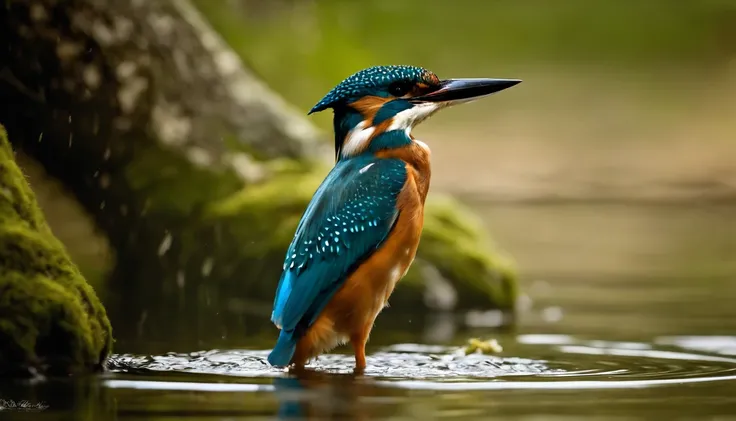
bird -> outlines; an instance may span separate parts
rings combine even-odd
[[[271,321],[280,330],[277,341],[267,358],[271,366],[301,369],[312,360],[340,345],[351,343],[355,358],[354,372],[361,373],[366,369],[365,347],[377,316],[386,305],[397,283],[405,275],[415,258],[423,226],[424,207],[431,179],[430,147],[412,135],[412,129],[441,109],[480,98],[511,87],[522,81],[517,79],[475,78],[441,80],[436,74],[422,67],[406,65],[385,65],[366,68],[346,78],[331,90],[309,111],[308,115],[332,108],[333,114],[335,164],[315,192],[300,220],[286,254],[274,299]]]

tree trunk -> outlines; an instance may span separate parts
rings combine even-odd
[[[250,308],[266,317],[284,254],[300,216],[322,177],[326,174],[332,154],[321,133],[255,77],[186,0],[7,0],[0,8],[0,99],[0,122],[6,125],[12,141],[40,162],[50,174],[60,179],[74,194],[109,238],[118,258],[110,282],[120,298],[156,301],[166,294],[207,303],[236,297],[247,303],[261,303]],[[516,278],[506,261],[489,249],[477,225],[467,221],[459,206],[432,194],[417,262],[391,300],[395,305],[440,308],[514,308]]]

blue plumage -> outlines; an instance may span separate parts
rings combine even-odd
[[[295,335],[286,331],[282,330],[279,336],[276,344],[267,359],[272,366],[280,367],[288,365],[294,353],[298,339],[299,338]]]
[[[439,109],[494,93],[517,84],[519,80],[499,79],[440,79],[433,73],[421,67],[407,66],[376,66],[358,72],[343,80],[313,107],[309,114],[329,109],[334,111],[335,156],[336,164],[317,190],[300,221],[286,255],[274,302],[271,319],[281,331],[277,343],[267,359],[274,366],[286,366],[291,363],[300,368],[310,359],[349,338],[355,350],[355,368],[359,372],[366,368],[365,346],[375,318],[398,281],[414,259],[423,223],[421,211],[427,195],[431,173],[428,147],[411,136],[411,130]],[[412,189],[407,191],[404,204],[411,215],[400,220],[396,202],[409,177],[413,178]],[[397,230],[395,248],[375,255],[399,220],[405,225]],[[365,273],[355,271],[364,263],[370,266]],[[345,292],[339,289],[350,279]],[[407,165],[411,166],[411,174],[407,174]]]
[[[307,390],[298,378],[283,377],[273,379],[273,383],[276,395],[279,401],[278,419],[283,420],[290,420],[303,419],[305,416],[305,411],[303,410],[301,398],[303,393]]]
[[[368,94],[374,95],[378,95],[393,82],[401,80],[402,81],[438,83],[438,79],[433,73],[426,69],[420,67],[404,65],[390,65],[388,66],[375,66],[360,71],[348,77],[335,87],[321,100],[313,107],[309,114],[321,111],[334,106],[335,104],[351,98],[358,98]],[[387,90],[384,94],[388,95]]]
[[[303,215],[287,253],[276,294],[271,320],[282,329],[277,344],[269,357],[269,362],[276,366],[288,365],[299,338],[314,321],[351,272],[374,251],[378,248],[389,233],[398,215],[395,203],[407,177],[404,161],[396,159],[381,159],[371,155],[363,155],[351,159],[339,161],[321,184]]]

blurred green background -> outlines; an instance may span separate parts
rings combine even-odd
[[[194,0],[218,32],[271,87],[305,112],[339,81],[359,69],[376,64],[412,64],[427,67],[442,77],[507,77],[524,79],[521,85],[488,99],[443,111],[415,131],[433,150],[433,190],[450,192],[476,204],[497,240],[519,260],[521,272],[530,276],[590,272],[647,273],[664,268],[667,273],[695,272],[736,273],[735,223],[714,216],[727,212],[698,208],[706,202],[732,202],[736,194],[736,2],[725,0],[681,1],[662,0],[460,1],[294,1]],[[515,207],[513,203],[578,203],[578,207]],[[326,131],[331,129],[331,112],[323,112],[310,118]],[[669,209],[672,203],[696,210]],[[644,203],[661,205],[655,209],[640,206]],[[535,226],[533,236],[523,228]],[[619,203],[605,207],[594,203]],[[641,258],[641,253],[659,257]]]
[[[736,34],[736,3],[725,0],[685,1],[651,0],[647,1],[565,0],[550,2],[539,0],[515,1],[510,0],[434,2],[413,0],[402,1],[382,0],[368,2],[348,1],[308,1],[194,0],[196,4],[225,38],[268,83],[301,106],[306,107],[337,81],[358,69],[380,63],[417,63],[436,70],[440,75],[492,71],[500,73],[561,71],[560,67],[586,74],[591,66],[608,69],[609,74],[619,72],[634,74],[657,70],[666,76],[679,68],[700,71],[728,64],[736,52],[733,38]]]
[[[736,68],[736,2],[724,0],[684,1],[653,0],[471,1],[300,1],[194,0],[196,4],[227,41],[270,86],[305,112],[339,81],[359,69],[378,64],[412,64],[427,67],[442,77],[507,77],[524,79],[523,85],[490,99],[444,111],[416,131],[434,149],[434,188],[489,198],[652,198],[733,197],[736,186],[735,156]],[[329,131],[332,113],[325,112],[312,117],[314,122]]]
[[[564,289],[571,276],[629,275],[697,275],[732,276],[736,271],[736,223],[733,218],[736,189],[736,2],[727,0],[677,1],[594,0],[392,1],[193,0],[195,5],[256,74],[304,115],[332,86],[359,69],[378,64],[409,64],[427,67],[442,77],[521,77],[523,84],[487,99],[445,110],[416,129],[414,133],[433,148],[433,191],[455,194],[479,212],[497,243],[516,258],[522,275],[522,290],[534,295],[533,279],[559,277],[552,303],[578,294]],[[102,261],[110,261],[104,241],[90,241],[90,231],[67,216],[76,208],[51,184],[35,183],[41,204],[48,209],[50,203],[68,210],[46,213],[56,233],[71,249],[75,259],[93,280]],[[308,117],[330,136],[332,114],[328,111]],[[625,300],[630,291],[622,287],[618,298],[607,295],[610,300]],[[24,169],[33,172],[33,162],[24,162]],[[31,180],[42,179],[41,173],[32,173]]]
[[[711,319],[696,329],[701,333],[720,330],[735,313],[719,296],[735,290],[736,254],[736,122],[736,2],[728,0],[592,0],[326,1],[198,0],[193,1],[249,67],[304,114],[339,81],[361,68],[379,64],[409,64],[427,67],[442,77],[503,77],[524,79],[524,83],[490,98],[445,110],[417,128],[414,133],[433,149],[432,190],[456,194],[475,208],[498,243],[516,258],[522,277],[522,292],[540,308],[564,309],[566,320],[559,329],[589,329],[603,335],[602,327],[629,332],[645,326],[660,332],[678,332],[697,315],[710,314]],[[582,308],[607,309],[636,318],[636,323],[609,321],[603,313],[579,315]],[[327,132],[331,131],[331,112],[322,112],[309,118]]]
[[[456,194],[479,214],[494,240],[519,263],[522,294],[519,323],[512,332],[498,335],[509,356],[527,356],[515,341],[515,334],[564,336],[658,344],[663,337],[695,335],[706,340],[731,339],[736,325],[736,217],[736,0],[572,0],[404,1],[192,0],[252,71],[304,115],[328,90],[355,71],[377,64],[409,64],[427,67],[442,77],[498,77],[523,79],[524,83],[485,100],[443,111],[413,132],[433,149],[432,191]],[[134,332],[119,339],[117,352],[161,353],[196,349],[270,347],[274,338],[249,336],[236,324],[235,309],[208,309],[214,316],[193,326],[171,318],[156,328],[147,327],[148,309],[141,309],[141,317],[115,329]],[[90,279],[100,278],[101,264],[112,259],[105,243],[80,215],[82,211],[33,164],[20,159],[55,231]],[[690,415],[731,402],[733,393],[717,381],[699,389],[685,385],[653,389],[643,397],[641,389],[622,390],[620,395],[602,394],[586,410],[611,414],[632,409],[657,415],[687,404]],[[418,342],[463,343],[469,334],[496,335],[492,323],[469,323],[470,315],[460,315],[445,323],[428,323],[424,329],[412,318],[378,318],[373,346],[388,345],[410,336]],[[482,402],[500,413],[511,404],[520,412],[582,414],[579,389],[564,395],[507,392],[494,401],[482,392],[469,393],[458,405],[460,409]],[[606,380],[656,378],[671,369],[675,376],[696,376],[708,371],[702,360],[671,363],[659,354],[663,368],[652,357],[623,360],[620,370],[600,376]],[[556,351],[551,347],[531,356],[585,370],[590,362],[578,354]],[[332,114],[324,112],[308,117],[329,135]],[[592,353],[590,359],[617,368],[615,356]],[[143,391],[139,396],[154,400],[159,396]],[[689,368],[679,375],[676,363]],[[240,394],[232,402],[244,403]]]
[[[674,313],[684,304],[697,314],[712,312],[714,320],[734,314],[717,296],[732,289],[736,265],[736,223],[733,219],[736,180],[736,2],[725,0],[683,1],[660,0],[460,1],[293,1],[195,0],[196,5],[244,60],[266,83],[305,113],[336,83],[359,69],[378,64],[411,64],[427,67],[442,77],[504,77],[524,79],[524,83],[491,98],[443,111],[414,131],[433,148],[433,191],[451,192],[474,206],[497,242],[517,259],[522,276],[522,291],[540,307],[565,308],[568,326],[598,328],[611,325],[602,314],[575,319],[576,308],[615,308],[628,314],[652,313],[635,324],[675,332],[684,324]],[[331,112],[309,117],[326,131],[331,130]],[[702,332],[719,328],[709,322]]]

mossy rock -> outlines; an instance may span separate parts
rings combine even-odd
[[[407,273],[407,279],[417,279],[423,262],[430,263],[444,279],[453,286],[457,294],[456,300],[466,308],[486,308],[491,307],[507,310],[513,310],[518,294],[518,282],[516,266],[510,256],[494,245],[478,217],[450,196],[438,194],[430,195],[425,206],[425,223],[417,257],[421,263],[414,268],[415,274]]]
[[[99,369],[110,352],[112,344],[111,328],[105,310],[94,292],[72,262],[62,244],[56,239],[47,225],[33,193],[16,163],[4,129],[0,125],[0,375],[24,375],[39,373],[67,375]]]
[[[416,261],[397,288],[391,299],[392,306],[405,309],[431,308],[445,310],[476,308],[513,310],[517,296],[517,279],[516,270],[510,258],[494,247],[477,218],[460,204],[446,195],[430,193],[425,208],[425,223]],[[271,168],[274,178],[260,185],[251,185],[224,199],[210,204],[204,215],[205,224],[222,227],[228,234],[229,244],[241,243],[228,249],[236,251],[230,260],[245,262],[232,273],[257,273],[262,282],[254,282],[247,289],[252,297],[272,297],[284,255],[303,212],[327,170],[318,166],[308,168],[296,163],[292,165],[280,163],[279,168]],[[272,268],[258,270],[255,266]],[[221,274],[226,279],[233,274]]]

